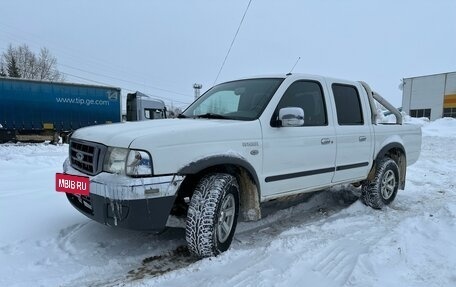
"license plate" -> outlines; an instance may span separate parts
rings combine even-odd
[[[56,187],[56,191],[81,195],[89,195],[90,189],[90,181],[89,177],[77,176],[59,173],[56,173],[55,181]]]

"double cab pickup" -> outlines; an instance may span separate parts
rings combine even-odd
[[[395,199],[398,190],[404,189],[407,166],[417,161],[421,146],[421,131],[419,126],[402,123],[402,115],[364,82],[342,80],[312,75],[288,74],[245,78],[216,85],[199,97],[176,119],[164,119],[141,122],[129,122],[82,128],[75,131],[70,138],[68,159],[64,162],[62,175],[67,180],[85,180],[89,183],[85,194],[66,190],[68,199],[74,207],[91,219],[110,226],[141,230],[159,231],[176,221],[185,222],[186,238],[190,251],[200,257],[214,256],[228,249],[232,241],[238,220],[251,221],[261,219],[261,203],[278,198],[315,191],[341,184],[355,184],[361,186],[361,202],[376,209],[381,209]],[[380,103],[396,116],[395,123],[379,123],[377,112]]]

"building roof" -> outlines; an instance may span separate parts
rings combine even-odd
[[[427,77],[441,75],[452,74],[456,74],[456,70],[455,72],[452,72],[438,73],[428,75],[424,75],[411,77],[404,77],[403,80],[407,79],[411,79],[418,78]]]

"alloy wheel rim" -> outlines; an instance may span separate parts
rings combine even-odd
[[[235,200],[233,194],[228,194],[223,198],[220,210],[219,210],[217,226],[217,238],[220,243],[224,243],[228,238],[230,234],[233,227],[235,212]]]
[[[395,189],[396,183],[396,178],[394,173],[392,170],[388,170],[385,174],[382,180],[381,191],[382,197],[386,200],[388,200],[393,194]]]

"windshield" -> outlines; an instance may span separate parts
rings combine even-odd
[[[284,79],[282,78],[260,78],[258,79],[253,79],[234,81],[220,84],[210,89],[184,111],[181,117],[198,118],[233,119],[236,120],[255,120],[260,116],[269,101]]]

